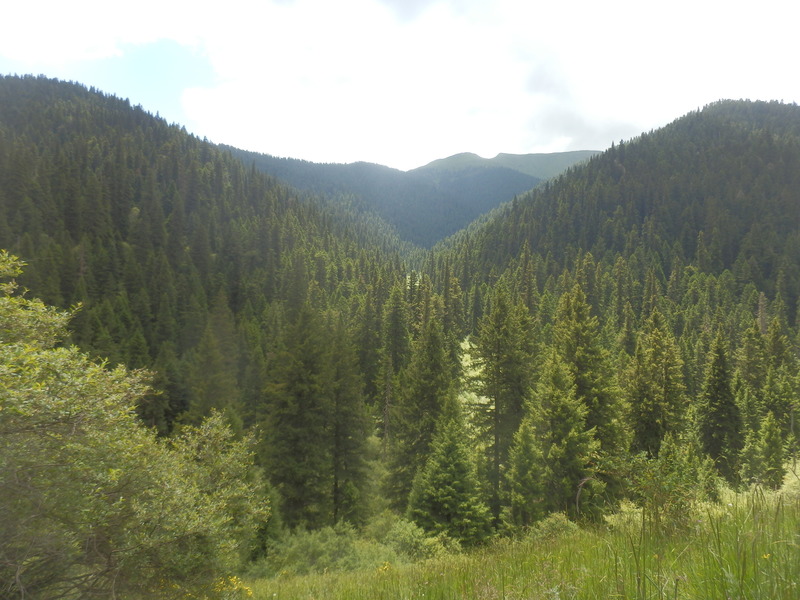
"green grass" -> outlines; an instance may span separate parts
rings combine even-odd
[[[638,510],[628,507],[604,525],[563,532],[554,537],[534,533],[521,540],[502,539],[481,550],[405,566],[386,565],[367,571],[301,576],[284,576],[247,582],[255,599],[545,599],[694,599],[711,600],[744,599],[785,600],[800,598],[800,494],[767,494],[757,490],[741,494],[727,493],[720,504],[699,507],[687,529],[672,531],[657,530]]]

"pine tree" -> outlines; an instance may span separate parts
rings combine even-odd
[[[598,442],[598,458],[600,462],[601,477],[606,486],[606,494],[614,499],[621,491],[621,484],[619,480],[620,458],[627,445],[627,433],[624,427],[621,394],[614,380],[613,369],[608,353],[601,343],[598,321],[592,314],[580,284],[577,283],[560,297],[556,311],[553,332],[554,343],[560,359],[569,371],[575,386],[575,396],[585,408],[584,426]]]
[[[463,296],[459,281],[455,276],[450,276],[445,279],[445,287],[441,301],[442,305],[442,317],[443,327],[449,351],[451,363],[453,367],[453,375],[456,379],[462,375],[462,343],[465,334]]]
[[[240,411],[238,403],[239,389],[237,384],[236,373],[228,368],[227,361],[211,328],[207,328],[204,333],[196,350],[193,354],[188,368],[190,397],[188,410],[183,417],[184,422],[198,424],[216,408],[223,412],[241,430]]]
[[[233,427],[241,432],[243,426],[240,390],[238,385],[239,351],[234,322],[224,294],[221,290],[215,301],[206,326],[189,368],[189,384],[191,392],[189,408],[185,417],[186,422],[197,424],[211,413],[212,408],[225,413]]]
[[[658,308],[654,308],[638,341],[635,355],[629,368],[625,388],[629,407],[632,432],[631,450],[635,452],[645,452],[652,457],[657,456],[663,437],[669,432],[676,434],[681,430],[683,419],[684,389],[682,371],[683,364],[676,344]]]
[[[398,396],[399,382],[399,375],[395,372],[390,353],[381,352],[376,388],[378,396],[377,400],[380,408],[378,418],[379,434],[381,438],[381,453],[384,459],[388,456],[389,449],[393,443],[394,429],[393,422],[397,409],[396,405]]]
[[[758,321],[754,319],[752,325],[744,331],[741,343],[736,354],[737,369],[743,382],[753,394],[758,393],[763,385],[766,374],[767,362],[765,339],[759,328]]]
[[[764,412],[771,412],[776,420],[784,440],[789,438],[793,426],[795,409],[797,405],[797,399],[800,393],[796,371],[784,363],[776,368],[770,367],[767,371],[764,384],[760,395]]]
[[[266,411],[262,449],[267,474],[281,499],[280,512],[287,526],[313,528],[331,524],[333,511],[331,493],[332,486],[330,424],[332,413],[333,375],[331,371],[330,348],[326,342],[319,314],[306,302],[297,309],[295,319],[287,327],[284,335],[283,348],[275,359],[264,396]]]
[[[381,407],[380,412],[380,425],[384,455],[391,442],[394,426],[392,422],[397,410],[395,405],[398,399],[399,377],[408,362],[411,353],[410,340],[409,312],[403,287],[397,282],[391,289],[383,314],[381,337],[382,341],[380,353],[377,380],[375,385]]]
[[[766,337],[766,347],[767,363],[768,367],[775,369],[785,364],[792,364],[793,360],[790,348],[790,343],[788,337],[783,333],[784,328],[780,319],[776,317],[771,320]]]
[[[378,389],[382,339],[382,329],[375,291],[371,285],[365,294],[356,300],[357,304],[356,311],[356,329],[355,333],[360,370],[363,375],[365,387],[365,394],[368,402],[372,404],[376,402],[380,394]]]
[[[635,317],[632,307],[629,302],[626,302],[623,312],[621,327],[620,327],[616,336],[616,340],[618,345],[627,356],[633,356],[636,350]]]
[[[536,442],[534,424],[532,418],[526,418],[522,422],[514,437],[509,453],[507,478],[508,484],[508,504],[504,512],[506,523],[513,527],[524,527],[532,524],[544,516],[545,504],[543,485],[540,472],[543,464],[542,447]]]
[[[771,489],[778,489],[782,486],[786,472],[784,460],[785,456],[783,440],[779,424],[771,411],[763,420],[761,426],[760,452],[762,457],[763,472],[762,479],[764,485]]]
[[[559,300],[555,318],[554,335],[556,346],[562,359],[569,369],[576,385],[576,395],[586,408],[586,428],[595,430],[594,434],[603,452],[611,454],[620,448],[624,439],[624,434],[619,394],[612,377],[613,370],[607,353],[601,343],[597,318],[592,314],[580,284],[575,284],[570,291],[564,293]]]
[[[340,317],[334,317],[329,329],[332,333],[331,342],[336,351],[332,356],[333,363],[332,368],[331,413],[329,425],[331,431],[332,487],[332,521],[359,521],[364,515],[365,502],[363,496],[367,474],[367,439],[371,432],[372,425],[364,399],[363,384],[358,368],[358,358],[349,334]]]
[[[190,392],[186,379],[186,367],[177,357],[172,343],[167,342],[162,345],[154,366],[154,387],[157,392],[147,397],[147,403],[137,409],[144,423],[156,428],[159,434],[164,435],[169,434],[173,429],[180,416],[188,410],[190,401]]]
[[[534,376],[533,353],[531,339],[530,317],[525,306],[521,304],[513,304],[505,287],[501,286],[493,294],[489,312],[482,317],[471,351],[475,370],[475,390],[481,397],[475,405],[476,426],[486,446],[491,494],[490,506],[495,526],[499,525],[503,502],[504,477],[507,466],[509,448],[523,418],[525,405],[530,396]]]
[[[740,456],[740,479],[743,484],[747,485],[760,483],[764,470],[763,457],[761,449],[759,430],[749,429],[746,434],[742,450]]]
[[[390,500],[396,507],[405,508],[414,477],[427,459],[436,425],[444,407],[455,396],[455,386],[452,380],[442,327],[438,319],[430,319],[414,344],[410,362],[402,377],[402,387],[394,413],[394,438],[389,485]]]
[[[531,404],[532,408],[530,416],[534,447],[530,449],[516,448],[515,454],[523,452],[531,456],[541,455],[537,476],[540,485],[543,512],[564,512],[573,517],[591,515],[597,510],[604,485],[598,478],[595,469],[600,444],[594,436],[594,430],[586,427],[587,408],[576,394],[577,388],[569,366],[553,351],[546,361]],[[538,486],[522,486],[519,479],[512,481],[511,488],[536,490]],[[521,443],[527,441],[523,435],[516,440]],[[515,473],[518,478],[522,473],[518,468]],[[535,497],[528,501],[537,501]]]
[[[741,478],[744,483],[759,483],[771,489],[778,489],[782,486],[786,470],[784,460],[785,454],[783,441],[779,425],[772,412],[768,412],[762,421],[760,430],[756,432],[749,432],[742,451],[741,472]]]
[[[675,436],[671,433],[667,433],[662,441],[659,457],[643,461],[633,473],[632,487],[637,491],[646,517],[650,519],[658,526],[677,528],[688,525],[698,502],[718,499],[718,477],[712,460],[704,454],[695,435]]]
[[[719,473],[730,483],[736,483],[738,469],[736,468],[739,452],[743,444],[741,416],[733,394],[726,352],[721,334],[718,333],[711,347],[703,390],[697,408],[697,426],[703,451],[711,457]]]
[[[467,444],[467,437],[462,417],[453,398],[437,422],[436,432],[431,442],[429,455],[425,463],[415,476],[408,502],[408,514],[410,519],[426,530],[434,534],[444,534],[466,546],[474,545],[487,539],[491,531],[489,510],[482,502],[474,463]]]

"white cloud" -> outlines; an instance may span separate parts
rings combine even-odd
[[[185,1],[157,0],[142,0],[136,3],[122,3],[105,0],[74,0],[68,3],[61,0],[41,0],[36,2],[8,2],[3,8],[4,33],[0,38],[0,55],[33,68],[42,68],[118,56],[126,45],[146,44],[162,39],[170,39],[186,45],[198,44],[197,17],[201,15],[196,4]]]
[[[400,21],[383,5],[370,2],[325,3],[308,0],[274,7],[262,24],[262,36],[256,37],[251,30],[235,45],[206,46],[224,83],[214,88],[189,90],[184,98],[191,121],[211,123],[214,112],[219,115],[216,129],[208,133],[210,138],[279,154],[326,161],[371,160],[408,168],[439,156],[479,145],[479,135],[502,139],[502,132],[518,129],[520,94],[524,95],[525,68],[503,57],[503,45],[494,31],[461,15],[445,4],[430,6],[413,20]],[[238,138],[221,139],[236,130]],[[496,152],[505,148],[497,142],[493,143]],[[225,114],[225,107],[235,107],[232,114]]]
[[[31,71],[62,73],[57,67],[120,54],[130,46],[168,39],[193,47],[207,59],[214,71],[214,81],[185,90],[182,96],[187,128],[213,140],[270,153],[322,161],[369,160],[407,169],[455,152],[472,151],[484,155],[604,147],[614,141],[661,125],[720,97],[800,100],[800,84],[794,75],[794,10],[780,0],[765,0],[752,8],[714,1],[680,0],[658,6],[631,0],[535,3],[512,0],[295,0],[272,1],[230,0],[226,4],[162,0],[144,0],[134,5],[85,0],[14,3],[4,9],[4,22],[20,25],[6,28],[0,40],[0,55]]]

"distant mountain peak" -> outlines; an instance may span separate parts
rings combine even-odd
[[[435,160],[413,171],[433,170],[446,171],[458,171],[464,169],[480,167],[498,167],[510,169],[540,179],[548,179],[561,173],[573,165],[587,160],[592,156],[600,152],[592,150],[583,150],[549,153],[535,153],[521,154],[499,153],[493,158],[489,159],[470,152],[459,153],[449,157]]]

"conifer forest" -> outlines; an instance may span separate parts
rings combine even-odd
[[[595,532],[623,513],[686,536],[697,507],[723,505],[727,494],[778,490],[797,477],[800,333],[800,107],[777,102],[719,101],[597,154],[526,191],[496,198],[492,208],[457,233],[431,227],[431,214],[460,210],[443,194],[437,206],[408,202],[392,187],[392,205],[377,210],[338,180],[335,192],[316,180],[304,190],[279,179],[268,161],[199,138],[125,100],[80,85],[39,77],[0,77],[0,598],[239,598],[253,593],[244,581],[358,568],[494,553],[547,524]],[[324,554],[348,544],[370,549],[341,560]],[[798,533],[786,533],[788,554],[800,569]],[[685,597],[676,578],[674,596],[615,591],[619,597]],[[505,597],[454,592],[440,597]],[[425,223],[426,245],[412,238]]]

